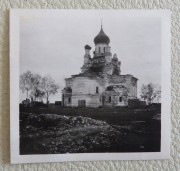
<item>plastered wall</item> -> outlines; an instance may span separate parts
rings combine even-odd
[[[179,61],[180,55],[179,51],[180,49],[180,0],[0,0],[0,171],[45,171],[55,170],[66,171],[113,171],[117,170],[122,171],[134,171],[132,170],[141,171],[179,171],[180,169],[180,148],[180,77],[179,78],[180,72],[180,59]],[[10,8],[48,8],[52,9],[57,8],[62,9],[66,8],[101,9],[170,9],[172,12],[172,82],[172,105],[171,118],[172,124],[171,139],[171,159],[162,161],[158,160],[154,161],[125,161],[81,162],[54,163],[48,164],[34,164],[12,165],[9,164],[10,157],[9,142],[9,111],[10,113],[9,104],[9,37],[8,33],[9,29],[9,17],[8,13]]]

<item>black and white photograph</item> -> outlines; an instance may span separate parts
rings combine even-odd
[[[170,15],[167,10],[155,11],[143,11],[99,10],[12,10],[10,16],[10,48],[11,90],[11,154],[13,163],[44,162],[97,160],[140,160],[168,158],[169,154],[170,130],[170,36]]]

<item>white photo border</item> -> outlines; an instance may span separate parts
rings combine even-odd
[[[77,161],[89,161],[112,160],[143,160],[166,159],[170,159],[170,125],[171,103],[171,50],[170,46],[171,38],[170,10],[71,10],[48,10],[26,9],[11,9],[10,12],[10,142],[11,162],[12,164],[23,163],[33,163],[54,162]],[[149,152],[127,153],[88,153],[66,154],[54,154],[32,155],[20,155],[19,150],[19,64],[19,36],[20,32],[19,23],[21,17],[25,15],[42,15],[53,16],[60,15],[64,13],[69,12],[75,13],[76,11],[87,12],[105,11],[112,12],[119,12],[127,16],[133,15],[140,16],[156,16],[161,18],[161,60],[162,64],[161,71],[161,84],[162,90],[161,105],[162,103],[161,112],[161,152]]]

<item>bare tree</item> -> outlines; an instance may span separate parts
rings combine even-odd
[[[154,97],[154,101],[155,99],[157,103],[158,101],[158,104],[161,98],[161,86],[157,84],[155,86]]]
[[[31,96],[35,102],[37,99],[37,101],[41,101],[44,97],[44,95],[45,93],[41,90],[37,88],[38,89],[33,89],[35,90],[31,92]]]
[[[57,85],[52,77],[48,75],[49,76],[46,76],[42,78],[42,89],[44,93],[44,95],[46,99],[47,105],[49,102],[49,97],[52,95],[56,94],[58,92],[59,86]]]
[[[150,83],[146,85],[143,84],[141,88],[141,95],[140,95],[143,100],[147,101],[148,104],[150,104],[156,99],[158,99],[158,102],[161,97],[161,89],[159,85],[156,85],[152,83]]]
[[[45,93],[43,92],[42,87],[42,77],[38,74],[33,74],[32,81],[31,85],[32,83],[31,92],[31,97],[32,97],[34,101],[39,100],[41,100],[43,97]]]
[[[26,91],[27,97],[28,99],[30,93],[31,98],[33,98],[33,101],[39,100],[43,100],[41,99],[46,98],[47,104],[49,103],[49,97],[52,95],[56,94],[59,88],[59,87],[52,78],[53,77],[49,76],[42,77],[38,74],[35,74],[29,71],[28,71],[20,75],[20,88],[24,94],[24,91]]]
[[[33,73],[29,71],[26,72],[21,75],[20,76],[20,88],[24,94],[24,91],[26,91],[26,96],[28,100],[30,90],[32,89],[32,85]]]

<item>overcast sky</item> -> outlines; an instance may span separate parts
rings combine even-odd
[[[44,12],[34,14],[29,13],[21,17],[20,24],[20,75],[28,70],[44,76],[48,74],[51,75],[60,86],[60,90],[64,88],[64,79],[71,76],[71,75],[80,73],[83,63],[84,49],[84,45],[88,44],[92,47],[91,56],[94,49],[94,37],[100,32],[101,18],[103,21],[103,31],[109,36],[111,49],[112,54],[116,53],[121,63],[121,74],[131,74],[138,79],[138,94],[143,83],[146,84],[150,82],[157,84],[160,84],[161,79],[160,75],[161,69],[161,23],[160,18],[154,16],[132,15],[116,11],[73,11],[67,10],[69,11],[58,11],[51,13]],[[61,100],[61,90],[56,95],[50,98],[50,102],[54,102],[56,100]],[[25,96],[21,94],[21,101]]]

